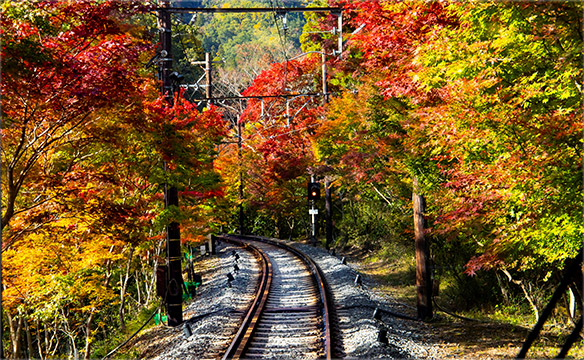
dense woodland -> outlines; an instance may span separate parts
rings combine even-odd
[[[2,59],[2,314],[4,353],[7,358],[51,358],[76,354],[86,358],[106,355],[98,345],[120,329],[141,310],[154,311],[160,301],[155,295],[155,266],[164,261],[164,228],[170,221],[179,221],[184,249],[200,243],[210,233],[238,231],[240,209],[244,215],[244,232],[305,241],[309,233],[305,185],[313,175],[330,189],[333,207],[333,248],[363,248],[388,260],[414,256],[412,192],[424,196],[434,270],[450,282],[450,307],[487,311],[496,305],[516,306],[536,319],[558,281],[565,260],[576,255],[582,244],[582,2],[418,1],[202,1],[204,6],[343,6],[344,49],[339,55],[334,14],[290,15],[286,26],[277,14],[176,18],[175,66],[189,82],[201,77],[202,70],[190,65],[210,51],[215,61],[216,96],[301,94],[322,92],[322,55],[317,52],[289,60],[304,51],[325,52],[328,96],[308,96],[207,104],[200,93],[175,84],[176,101],[171,109],[161,97],[156,62],[158,35],[152,4],[140,1],[5,1],[1,3]],[[178,187],[181,207],[163,208],[164,183]],[[582,295],[576,287],[573,291],[581,314]],[[566,311],[556,314],[561,321],[572,321]],[[324,218],[320,218],[321,239],[324,235]]]

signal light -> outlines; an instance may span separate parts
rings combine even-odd
[[[308,183],[308,188],[307,186],[308,194],[308,200],[318,200],[320,197],[320,184],[318,183],[310,182],[312,183]]]

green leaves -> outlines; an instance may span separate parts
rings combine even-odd
[[[350,28],[365,27],[350,41],[352,54],[361,54],[338,66],[333,85],[360,89],[358,96],[346,94],[330,102],[326,121],[317,132],[314,144],[320,159],[328,159],[345,182],[380,183],[397,191],[404,180],[415,175],[422,179],[433,221],[432,233],[454,243],[463,243],[477,255],[468,259],[468,272],[503,267],[524,271],[552,268],[574,254],[582,234],[580,197],[582,152],[581,123],[575,119],[581,117],[582,38],[578,26],[582,3],[529,3],[495,2],[439,3],[364,1],[346,4]],[[352,84],[344,80],[351,76]]]
[[[417,79],[428,89],[447,89],[450,102],[441,108],[446,112],[438,116],[431,116],[435,138],[433,145],[447,150],[448,158],[456,160],[444,174],[452,180],[447,185],[454,193],[455,207],[445,206],[452,212],[439,220],[437,229],[472,231],[475,221],[489,229],[485,249],[479,250],[484,253],[470,263],[469,271],[475,272],[477,267],[510,266],[523,270],[548,266],[559,266],[564,258],[571,256],[576,252],[576,239],[583,229],[566,225],[565,217],[581,213],[566,196],[561,199],[549,194],[578,193],[582,185],[572,180],[580,168],[581,154],[568,129],[574,126],[573,117],[582,112],[574,105],[580,102],[581,92],[571,76],[581,76],[581,55],[573,56],[566,62],[565,54],[576,54],[575,49],[565,48],[561,44],[575,45],[579,36],[577,30],[564,21],[577,16],[579,5],[549,4],[542,5],[482,2],[475,4],[453,4],[448,7],[461,17],[460,29],[440,29],[433,40],[421,46],[415,61],[425,65],[417,73]],[[497,194],[497,201],[488,203],[487,212],[475,212],[481,208],[461,204],[474,204],[489,193]],[[470,184],[483,184],[481,193],[468,192]],[[452,222],[470,215],[467,220],[452,228]],[[568,246],[558,248],[558,242]],[[561,137],[564,144],[556,142]]]

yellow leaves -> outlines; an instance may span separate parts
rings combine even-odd
[[[42,229],[26,235],[3,254],[3,272],[6,289],[4,294],[6,307],[13,310],[22,303],[35,311],[52,313],[65,303],[78,302],[85,304],[77,311],[86,312],[93,308],[99,309],[102,304],[111,303],[116,296],[112,289],[104,286],[105,279],[104,272],[108,263],[113,263],[125,259],[122,251],[125,243],[103,234],[93,234],[89,226],[89,221],[81,216],[74,216],[64,213],[54,222]]]

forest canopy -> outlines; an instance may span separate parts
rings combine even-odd
[[[14,358],[63,356],[76,351],[93,358],[94,345],[140,310],[157,307],[154,284],[156,266],[164,261],[165,225],[180,221],[184,252],[213,232],[242,232],[299,240],[310,238],[305,185],[313,178],[322,184],[332,206],[332,248],[345,249],[353,247],[391,256],[411,257],[414,252],[412,194],[417,192],[426,199],[427,236],[432,239],[432,264],[456,282],[455,300],[462,302],[464,291],[472,286],[481,302],[509,301],[508,292],[524,298],[536,313],[545,303],[566,259],[575,256],[582,245],[582,45],[582,2],[422,1],[176,1],[175,6],[275,7],[323,6],[342,7],[342,35],[336,13],[287,14],[285,19],[277,13],[174,16],[173,69],[185,76],[172,89],[174,107],[162,97],[156,57],[161,53],[153,4],[143,1],[62,1],[4,1],[0,6],[2,41],[2,296],[6,356]],[[249,96],[245,101],[206,101],[204,91],[189,88],[205,71],[195,64],[211,53],[215,96]],[[164,208],[164,184],[179,188],[180,206]],[[500,273],[522,285],[519,289],[501,281]],[[319,228],[325,229],[325,217],[319,217]]]

